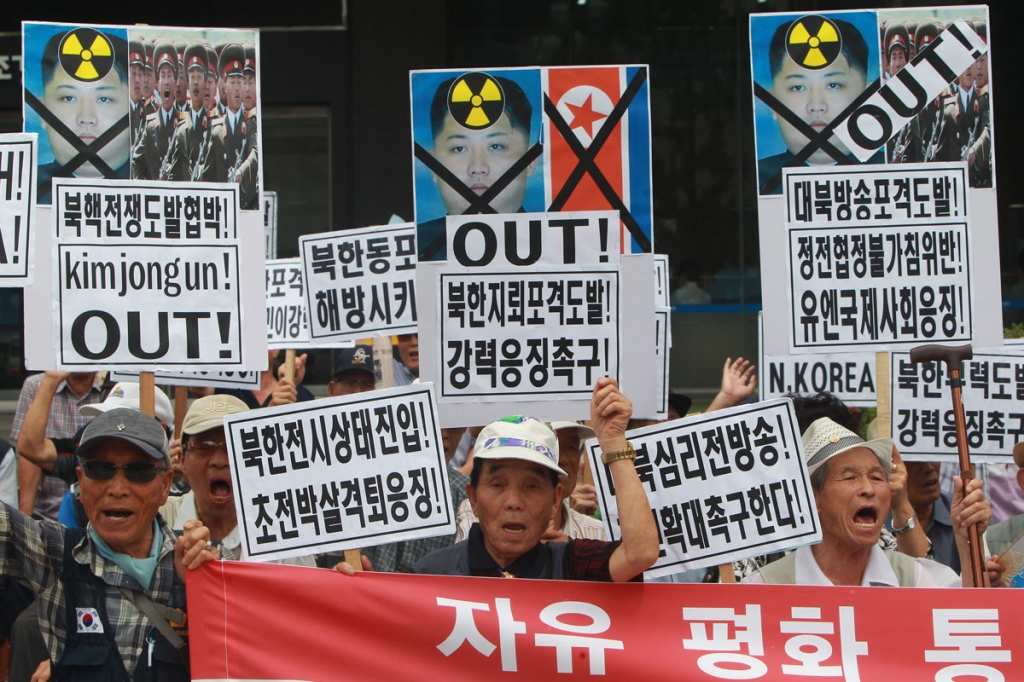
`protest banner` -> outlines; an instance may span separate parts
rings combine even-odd
[[[325,341],[351,341],[380,334],[415,333],[417,326],[415,225],[399,224],[306,235],[299,238],[299,247],[306,290],[306,302],[309,315],[309,338],[320,345]]]
[[[243,371],[216,371],[174,372],[158,371],[154,373],[155,381],[158,385],[181,387],[259,389],[261,371]],[[110,381],[117,382],[122,381],[139,382],[139,372],[110,371]]]
[[[237,188],[193,185],[184,196],[179,188],[153,183],[54,178],[55,219],[53,284],[56,295],[54,336],[59,340],[57,362],[59,368],[110,367],[143,370],[204,365],[214,369],[243,369],[240,247],[237,220]]]
[[[342,670],[372,670],[380,679],[467,682],[513,675],[536,681],[591,679],[665,681],[820,679],[926,681],[967,679],[1012,680],[1024,649],[1024,636],[1015,619],[1024,594],[1015,590],[980,590],[850,587],[838,588],[764,585],[620,584],[363,573],[353,578],[311,568],[238,562],[211,562],[188,574],[190,645],[194,681],[291,680],[334,682]],[[893,614],[899,614],[899,637],[893,637]]]
[[[770,400],[784,397],[789,394],[807,395],[828,391],[850,407],[870,407],[875,405],[877,381],[875,370],[875,355],[871,353],[817,353],[812,356],[766,355],[763,333],[763,321],[759,313],[759,344],[762,359],[758,365],[758,378],[759,396],[761,400]]]
[[[277,247],[278,209],[277,192],[269,191],[263,192],[263,216],[266,244],[266,260],[273,260],[277,258]]]
[[[1019,401],[1024,400],[1024,357],[996,349],[975,351],[973,359],[964,363],[962,371],[963,383],[962,389],[968,447],[973,462],[1012,463],[1012,450],[1015,443],[1024,439],[1024,410],[1018,409]],[[930,362],[915,364],[910,361],[909,353],[896,352],[891,354],[890,377],[893,438],[904,459],[910,461],[957,461],[957,440],[947,368],[942,363]]]
[[[919,345],[931,341],[968,341],[971,337],[974,314],[970,230],[967,221],[966,172],[961,163],[936,165],[903,165],[897,169],[786,169],[784,173],[789,265],[791,351],[836,350],[883,350],[890,347]]]
[[[226,417],[225,422],[243,557],[262,561],[454,533],[454,518],[432,384],[420,384],[276,407]]]
[[[965,294],[942,337],[912,343],[971,341],[976,347],[996,347],[1002,338],[999,269],[977,265],[999,261],[991,82],[988,65],[987,7],[965,6],[750,15],[750,27],[759,195],[758,208],[766,352],[770,355],[814,352],[809,345],[796,345],[792,311],[817,299],[808,319],[818,316],[817,339],[825,333],[821,320],[856,304],[856,314],[847,314],[848,327],[839,333],[845,350],[856,350],[874,335],[875,352],[911,343],[901,330],[897,339],[892,327],[919,326],[918,310],[931,308],[925,282],[913,282],[893,304],[892,285],[871,287],[875,293],[862,300],[864,279],[845,288],[857,291],[857,301],[841,301],[831,287],[806,288],[793,302],[789,266],[794,256],[792,241],[779,238],[793,221],[793,206],[815,207],[815,195],[777,199],[773,196],[796,190],[786,185],[785,172],[833,166],[836,173],[848,176],[852,184],[827,190],[822,181],[821,218],[832,208],[834,219],[802,234],[815,239],[840,228],[847,213],[860,225],[892,238],[901,223],[942,226],[953,218],[970,243],[956,281],[947,285]],[[898,172],[876,189],[871,171],[883,171],[906,171],[903,201],[911,203],[911,221],[895,211]],[[950,162],[958,164],[965,181],[954,189],[960,213],[952,209],[953,196],[943,196]],[[850,332],[859,322],[865,324],[856,341]],[[940,205],[949,200],[952,208],[944,218]],[[886,302],[891,314],[883,318]]]
[[[34,134],[0,134],[0,284],[6,287],[19,287],[31,283],[34,272],[34,248],[36,223],[35,198],[35,183],[38,136]]]
[[[445,216],[576,211],[613,209],[618,215],[611,229],[619,234],[624,253],[649,253],[653,250],[649,91],[647,66],[611,66],[502,68],[476,70],[414,71],[410,74],[414,167],[415,213],[420,261],[447,259]],[[471,158],[486,158],[486,173],[470,172]]]
[[[656,348],[655,335],[653,258],[647,254],[620,256],[612,212],[578,212],[574,213],[461,216],[449,218],[447,263],[421,262],[417,270],[417,292],[422,310],[437,311],[419,321],[421,338],[436,339],[437,343],[420,345],[421,378],[437,383],[439,404],[459,404],[459,409],[442,412],[443,427],[483,424],[513,412],[549,419],[577,419],[589,416],[589,401],[594,382],[601,376],[614,376],[633,401],[637,415],[657,412],[656,359],[654,354],[635,350]],[[629,329],[629,353],[623,350],[624,330]]]
[[[302,265],[301,258],[266,260],[267,332],[268,349],[293,349],[309,344],[308,318],[305,295],[303,289]]]
[[[239,209],[259,211],[261,179],[260,136],[257,123],[259,34],[256,30],[63,24],[27,22],[23,24],[24,119],[26,132],[39,133],[38,202],[51,204],[51,178],[72,176],[113,179],[229,183],[239,188]]]
[[[635,467],[644,486],[657,522],[660,542],[659,559],[644,575],[653,578],[820,542],[821,530],[804,460],[800,434],[791,400],[779,400],[732,408],[633,430],[625,434],[637,452]],[[607,535],[612,540],[621,538],[612,482],[606,464],[594,467],[595,484]],[[600,462],[601,449],[593,439],[586,444],[592,462]]]

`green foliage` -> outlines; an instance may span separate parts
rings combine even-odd
[[[1004,339],[1013,339],[1024,338],[1024,322],[1018,322],[1007,328],[1004,328]]]

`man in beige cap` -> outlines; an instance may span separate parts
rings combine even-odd
[[[212,395],[195,400],[186,414],[182,426],[182,469],[192,489],[180,497],[170,499],[161,509],[161,513],[173,530],[182,529],[189,520],[197,519],[209,528],[211,537],[218,546],[222,559],[241,560],[241,539],[238,531],[232,479],[223,423],[227,415],[250,410],[240,399],[227,395]],[[296,565],[315,566],[315,561],[311,556],[277,562]]]
[[[926,587],[973,586],[967,543],[968,526],[984,518],[988,508],[978,480],[969,481],[966,488],[957,476],[951,512],[964,571],[962,579],[951,569],[936,562],[880,549],[877,544],[882,527],[889,512],[891,496],[889,483],[892,467],[893,441],[887,437],[867,441],[825,416],[813,422],[803,435],[803,445],[823,536],[820,544],[801,548],[751,574],[744,582],[780,584]]]

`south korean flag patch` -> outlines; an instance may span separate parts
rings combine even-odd
[[[77,618],[77,633],[104,633],[103,626],[98,613],[95,608],[76,608]]]

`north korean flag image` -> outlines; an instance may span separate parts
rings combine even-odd
[[[550,67],[544,70],[544,92],[564,126],[552,120],[551,111],[546,111],[544,126],[548,162],[544,166],[549,210],[559,211],[615,209],[623,215],[621,240],[624,252],[651,252],[653,248],[652,225],[650,127],[649,93],[646,66]],[[606,181],[599,182],[591,171],[581,173],[580,147]],[[575,149],[563,134],[567,128],[580,146]]]
[[[76,608],[77,618],[77,633],[104,633],[103,625],[95,608]]]

